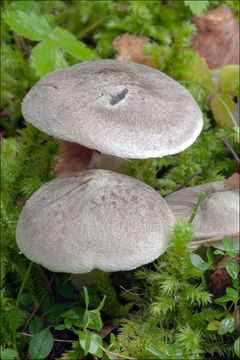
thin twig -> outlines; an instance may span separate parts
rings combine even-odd
[[[236,161],[238,165],[238,169],[240,165],[240,160],[238,156],[228,141],[227,138],[223,138],[222,140],[225,145],[231,153],[234,158]]]
[[[27,329],[31,320],[32,320],[40,306],[41,306],[42,302],[44,299],[46,295],[43,295],[39,301],[39,302],[36,307],[35,307],[33,311],[29,317],[27,321],[23,330],[21,331],[25,332]],[[50,281],[50,285],[52,283],[55,276],[55,274],[54,274],[51,279]]]
[[[189,243],[189,245],[196,245],[210,243],[222,240],[223,237],[215,237],[217,238],[202,239],[204,240],[194,241]],[[236,233],[225,235],[231,238],[236,237],[234,236],[239,236],[240,234],[240,232],[238,232]]]
[[[50,282],[47,276],[40,265],[39,264],[35,264],[35,265],[41,273],[42,276],[46,285],[47,289],[50,293],[52,293],[51,282],[51,280]]]
[[[195,176],[202,174],[203,170],[202,172],[202,169],[197,170],[189,179],[188,179],[178,188],[175,190],[173,191],[175,192],[181,189],[187,185]]]
[[[57,342],[62,342],[71,343],[75,343],[79,341],[75,340],[71,340],[57,339],[55,339],[54,337],[54,341]],[[29,334],[24,332],[17,332],[17,334],[26,336],[30,337],[34,337],[34,336],[33,334]]]

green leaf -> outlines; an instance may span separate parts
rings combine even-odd
[[[232,299],[230,298],[229,297],[225,295],[226,296],[223,296],[214,300],[215,303],[223,306],[224,308],[226,304],[226,303]]]
[[[5,13],[4,18],[8,25],[15,31],[21,35],[31,40],[43,40],[49,38],[50,32],[51,34],[51,29],[48,23],[44,17],[40,17],[33,12],[27,13],[19,11],[9,11]]]
[[[29,13],[33,12],[39,15],[40,15],[40,9],[36,1],[30,0],[25,1],[17,0],[12,3],[12,7],[14,11],[19,11],[27,13]]]
[[[239,85],[239,65],[228,65],[224,67],[223,67],[219,74],[218,80],[221,91],[228,92],[235,92],[235,91]]]
[[[202,271],[206,271],[208,269],[209,265],[209,264],[204,261],[199,255],[195,254],[191,254],[190,257],[191,263],[197,268]]]
[[[211,322],[207,325],[207,330],[212,331],[218,330],[220,322],[220,321],[215,320]]]
[[[235,299],[236,301],[239,297],[239,294],[238,293],[235,289],[228,287],[226,289],[226,293],[229,298],[234,301]]]
[[[55,329],[60,331],[61,330],[67,329],[65,328],[67,327],[63,324],[61,324],[56,326],[55,325]]]
[[[32,304],[33,302],[32,296],[28,293],[23,293],[22,295],[21,293],[20,300],[20,304],[27,306]]]
[[[19,357],[17,351],[16,351],[12,349],[6,348],[8,349],[3,349],[5,350],[1,351],[1,359],[3,360],[7,360],[16,359],[14,358]]]
[[[49,39],[40,43],[33,49],[31,59],[32,57],[32,61],[33,67],[34,65],[36,69],[38,74],[42,77],[49,73],[62,68],[66,66],[67,64],[62,53],[55,40]]]
[[[50,353],[53,347],[54,343],[53,335],[51,334],[50,329],[49,327],[45,329],[36,334],[31,340],[29,344],[29,353],[32,359],[37,360],[41,360],[46,358]]]
[[[234,350],[237,356],[240,358],[240,337],[238,337],[238,338],[234,343]]]
[[[84,288],[84,295],[86,307],[86,309],[88,309],[89,303],[89,297],[87,288],[84,286],[83,290]]]
[[[101,358],[102,356],[102,350],[103,349],[99,348],[98,344],[102,345],[102,340],[100,336],[95,333],[86,333],[82,331],[79,331],[78,333],[79,337],[79,341],[81,346],[84,351],[84,353],[85,357],[88,353],[90,353]]]
[[[234,330],[235,325],[235,321],[233,317],[229,315],[230,316],[228,316],[220,322],[218,330],[218,334],[221,335],[228,333],[232,333]]]
[[[57,289],[57,290],[59,293],[61,295],[66,298],[71,298],[69,299],[73,298],[74,293],[73,286],[69,283],[62,283]]]
[[[231,259],[227,262],[226,268],[228,272],[231,277],[232,278],[236,280],[238,277],[239,269],[239,265],[235,260]]]
[[[87,61],[92,60],[94,57],[93,52],[89,49],[86,46],[83,42],[77,40],[74,35],[69,32],[66,30],[59,27],[56,27],[53,31],[53,35],[59,46],[67,52],[72,55],[80,59],[80,60]]]
[[[214,248],[212,247],[208,247],[207,250],[207,254],[208,264],[211,265],[214,263],[215,259]]]
[[[231,238],[227,236],[224,236],[222,239],[224,247],[224,250],[227,251],[231,251],[233,248],[233,242]]]
[[[35,334],[39,332],[44,329],[44,324],[42,320],[36,317],[35,317],[30,321],[29,326],[29,333],[31,334]]]
[[[218,249],[214,251],[215,256],[216,255],[219,254],[220,255],[224,255],[224,252],[221,250]]]
[[[228,112],[224,106],[215,95],[211,100],[210,102],[210,106],[215,122],[220,126],[226,126],[231,127],[233,124]],[[228,107],[231,113],[233,112],[236,105],[229,94],[225,93],[220,93],[218,94]]]
[[[153,355],[157,356],[158,359],[166,359],[169,357],[166,354],[161,351],[158,347],[153,344],[149,344],[151,345],[146,346],[146,350],[147,350],[153,354]]]
[[[65,319],[64,321],[64,325],[65,324],[67,329],[70,329],[72,327],[72,323],[71,320],[67,319]]]
[[[191,0],[185,0],[184,2],[185,6],[188,6],[193,14],[194,15],[200,15],[207,10],[209,2],[210,1],[205,1],[203,0],[199,1],[195,0],[189,1]]]

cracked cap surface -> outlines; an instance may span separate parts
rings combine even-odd
[[[143,158],[160,157],[181,152],[192,144],[200,134],[203,124],[201,111],[190,93],[182,86],[171,78],[157,70],[141,64],[116,60],[97,60],[82,63],[58,70],[43,77],[30,91],[24,99],[22,105],[22,112],[25,120],[29,122],[47,134],[68,141],[75,142],[107,154],[125,158]]]

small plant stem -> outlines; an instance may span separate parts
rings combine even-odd
[[[100,19],[96,21],[96,22],[92,24],[87,28],[85,29],[76,36],[78,37],[76,38],[81,39],[86,36],[89,32],[93,30],[104,22],[105,18],[100,18]]]
[[[210,243],[222,240],[223,237],[216,237],[214,238],[204,239],[202,240],[190,242],[189,245],[196,245]],[[240,234],[240,232],[235,233],[226,235],[231,238],[236,237],[234,236],[239,236]]]
[[[73,343],[78,342],[77,340],[72,340],[56,339],[54,337],[54,341],[57,342]],[[24,332],[18,332],[17,334],[26,336],[31,337],[35,336],[33,334],[29,334]]]
[[[202,170],[200,169],[198,170],[188,179],[178,188],[175,190],[174,191],[174,192],[179,190],[186,186],[194,177],[201,174],[202,172]]]
[[[188,222],[190,224],[192,223],[198,211],[198,209],[202,200],[203,200],[205,193],[203,192],[202,191],[199,197],[198,201],[190,218]]]
[[[234,116],[225,102],[217,92],[210,87],[203,83],[198,81],[193,81],[187,80],[185,81],[178,81],[181,83],[195,83],[201,85],[203,87],[204,87],[209,90],[212,94],[216,96],[219,101],[221,102],[228,114],[231,120],[234,127],[238,127],[237,121],[236,120]]]
[[[240,159],[236,153],[233,149],[232,147],[226,138],[223,138],[222,140],[225,145],[231,153],[234,158],[236,161],[238,165],[238,169],[240,166]]]
[[[13,329],[13,340],[16,348],[17,350],[16,333],[16,316],[18,309],[20,301],[20,298],[24,289],[25,285],[27,281],[33,265],[33,262],[30,262],[30,263],[27,270],[20,287],[17,298],[15,306],[14,314],[15,318],[15,323]]]

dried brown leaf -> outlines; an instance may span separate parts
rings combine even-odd
[[[155,67],[154,62],[151,56],[146,54],[143,48],[143,44],[144,45],[148,42],[148,38],[134,35],[131,35],[127,33],[117,37],[113,42],[113,47],[117,52],[115,58],[119,60],[129,61],[143,64],[151,67]]]
[[[228,188],[235,189],[239,189],[240,187],[240,174],[237,172],[235,172],[235,173],[225,180],[224,183]]]
[[[229,64],[239,64],[239,26],[231,10],[227,8],[217,8],[200,16],[193,17],[191,22],[196,25],[198,30],[192,41],[192,47],[199,53],[201,57],[204,57],[209,67],[213,69],[225,66]]]

